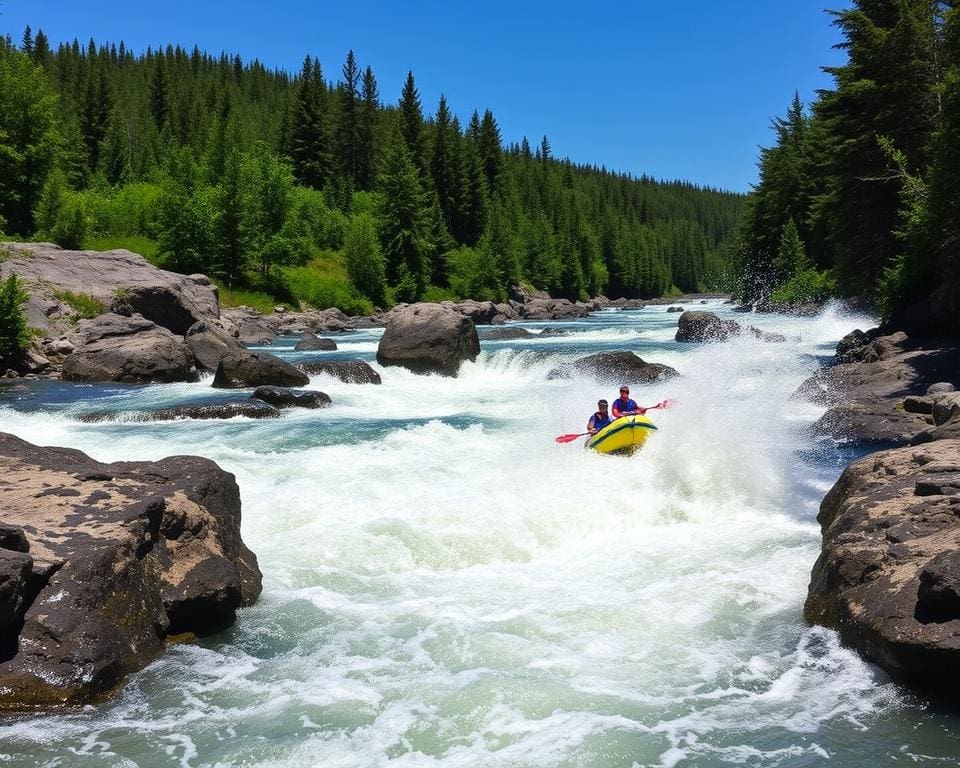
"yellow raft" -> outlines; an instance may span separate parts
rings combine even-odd
[[[589,438],[585,444],[586,447],[605,454],[620,453],[629,455],[644,445],[650,432],[657,429],[654,423],[644,415],[631,415],[618,418]]]

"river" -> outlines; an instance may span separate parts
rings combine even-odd
[[[790,399],[797,386],[830,356],[839,337],[872,321],[828,309],[816,319],[736,314],[715,301],[703,308],[786,335],[786,343],[765,343],[750,337],[712,346],[674,343],[677,316],[660,307],[597,313],[580,321],[523,324],[530,329],[565,328],[570,335],[484,343],[481,355],[455,378],[417,376],[397,368],[382,369],[383,385],[347,385],[321,376],[310,383],[333,397],[333,408],[290,412],[280,420],[80,423],[80,411],[131,411],[224,396],[208,384],[83,386],[44,382],[0,388],[0,428],[33,442],[79,448],[100,461],[155,459],[178,452],[207,456],[237,475],[243,501],[243,534],[265,573],[263,597],[228,631],[197,643],[175,645],[106,703],[61,714],[0,719],[0,765],[20,767],[381,766],[792,766],[955,765],[960,749],[960,718],[909,693],[839,644],[836,633],[803,624],[802,605],[820,541],[816,507],[854,453],[810,438],[806,430],[822,409]],[[553,441],[557,434],[582,431],[599,397],[616,398],[616,389],[585,378],[548,381],[546,373],[564,359],[622,348],[680,370],[679,379],[631,391],[641,406],[674,397],[679,404],[651,414],[659,428],[640,453],[630,458],[604,456]],[[374,358],[380,330],[342,334],[338,352],[294,353],[292,338],[268,348],[289,359]]]

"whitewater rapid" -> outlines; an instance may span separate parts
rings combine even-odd
[[[236,475],[243,499],[243,534],[264,572],[264,596],[226,634],[171,649],[104,705],[46,717],[24,717],[0,722],[0,766],[580,766],[855,765],[948,760],[958,749],[956,718],[931,712],[839,644],[835,633],[804,625],[801,614],[811,567],[820,550],[816,508],[849,456],[831,444],[815,444],[804,430],[821,411],[790,396],[847,331],[872,324],[830,308],[818,318],[736,317],[788,337],[781,345],[747,337],[717,345],[680,345],[673,341],[677,315],[650,306],[638,311],[604,312],[573,323],[530,323],[527,328],[564,327],[570,335],[485,343],[480,357],[453,379],[382,368],[383,385],[349,385],[318,376],[310,384],[333,397],[332,409],[292,412],[281,420],[84,424],[74,418],[82,410],[132,411],[216,396],[208,382],[135,388],[52,385],[0,395],[0,428],[37,443],[76,447],[103,461],[153,459],[179,452],[208,456]],[[627,349],[681,371],[679,379],[631,391],[641,406],[674,397],[680,404],[654,416],[659,429],[640,454],[630,458],[601,456],[552,438],[583,429],[598,397],[614,398],[616,388],[585,378],[548,381],[547,372],[564,360],[608,349]],[[374,357],[379,331],[344,336],[338,353],[309,353],[318,358]],[[274,350],[294,360],[307,358],[282,339]],[[725,315],[731,310],[716,301],[707,308]]]

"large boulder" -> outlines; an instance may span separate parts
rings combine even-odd
[[[378,345],[377,362],[385,366],[403,366],[417,373],[437,373],[448,376],[455,376],[464,360],[474,360],[480,352],[479,342],[474,323],[468,318],[448,308],[436,304],[418,303],[403,308],[393,314]]]
[[[585,305],[573,303],[566,299],[538,298],[531,298],[517,308],[520,316],[527,320],[565,320],[585,317],[592,310]]]
[[[138,315],[128,317],[109,313],[79,323],[76,334],[78,341],[75,351],[64,357],[62,378],[73,381],[102,382],[106,381],[134,383],[192,381],[197,379],[193,356],[182,338]]]
[[[179,455],[156,462],[98,463],[77,450],[38,447],[13,436],[0,434],[0,475],[4,480],[4,516],[8,524],[20,526],[26,534],[32,566],[22,623],[11,654],[0,660],[0,709],[32,708],[91,702],[114,689],[126,675],[145,666],[162,652],[168,635],[181,633],[208,634],[232,625],[238,607],[253,603],[261,589],[256,559],[240,538],[240,494],[234,477],[206,459]]]
[[[220,360],[212,384],[216,388],[232,388],[255,387],[266,385],[285,386],[303,386],[309,383],[309,377],[288,362],[267,353],[244,351],[227,353]]]
[[[960,682],[960,556],[960,440],[944,440],[916,447],[900,448],[873,454],[849,465],[822,503],[818,517],[823,533],[823,550],[814,567],[804,612],[807,621],[836,629],[843,640],[900,681],[954,691]]]
[[[725,341],[740,334],[743,330],[738,323],[732,320],[725,320],[712,313],[703,311],[685,311],[680,315],[675,339],[679,342],[704,342]]]
[[[615,384],[644,384],[672,378],[679,375],[675,369],[667,365],[647,362],[632,352],[626,351],[598,353],[578,359],[569,364],[551,370],[548,374],[548,379],[569,378],[575,373],[592,376],[599,380]]]
[[[335,361],[317,361],[298,364],[298,369],[309,375],[326,375],[336,378],[345,383],[370,384],[381,384],[381,376],[369,364],[361,360],[337,360]]]
[[[128,313],[137,313],[180,336],[196,321],[220,317],[216,289],[204,275],[185,276],[156,268],[141,256],[126,250],[113,250],[104,252],[65,250],[50,243],[2,243],[9,257],[0,261],[0,279],[13,272],[23,279],[30,294],[36,301],[30,321],[45,330],[58,302],[57,295],[69,292],[91,298],[106,309],[113,308]]]

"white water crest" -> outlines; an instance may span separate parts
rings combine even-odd
[[[601,313],[580,322],[527,324],[566,328],[569,336],[492,343],[454,379],[382,368],[383,385],[349,385],[319,376],[310,385],[330,394],[335,406],[322,411],[295,411],[276,421],[81,424],[71,416],[79,410],[137,410],[210,396],[209,383],[109,390],[96,403],[20,405],[0,399],[0,428],[35,442],[80,448],[100,460],[154,459],[177,452],[206,455],[237,476],[243,499],[243,535],[261,561],[265,591],[257,606],[241,611],[234,629],[196,644],[174,646],[106,704],[48,717],[23,717],[0,724],[0,764],[22,766],[749,766],[866,765],[941,759],[957,752],[956,717],[928,711],[839,643],[835,633],[803,624],[802,603],[820,544],[816,507],[844,460],[832,445],[814,446],[804,429],[820,411],[790,396],[846,332],[872,323],[831,308],[815,319],[736,315],[736,320],[787,336],[786,343],[763,343],[750,335],[724,344],[681,345],[672,341],[678,316],[650,306],[638,311]],[[615,398],[617,386],[584,378],[548,380],[547,373],[561,362],[605,349],[631,349],[649,361],[673,365],[682,377],[631,391],[641,406],[674,397],[677,406],[651,413],[659,429],[639,454],[629,458],[602,456],[553,439],[558,433],[581,432],[599,397]],[[364,331],[334,354],[372,357],[378,333]],[[716,301],[706,308],[726,315],[730,310]]]

